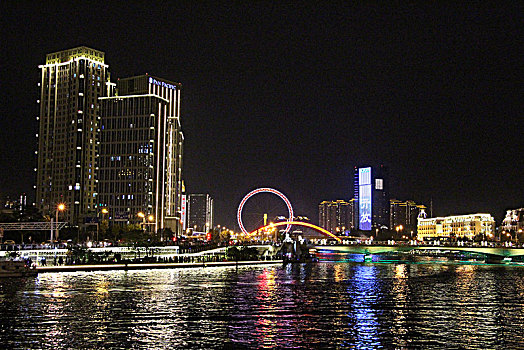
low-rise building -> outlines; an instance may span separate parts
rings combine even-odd
[[[439,239],[466,239],[470,240],[482,235],[482,239],[488,239],[494,236],[495,225],[494,218],[489,214],[467,214],[469,215],[450,216],[444,217],[426,218],[418,217],[417,236],[418,240]]]
[[[499,228],[502,230],[511,233],[516,233],[514,232],[522,233],[524,230],[524,208],[508,210],[507,209],[505,218],[503,219],[502,226]]]

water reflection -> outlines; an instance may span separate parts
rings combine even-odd
[[[35,278],[0,282],[0,344],[5,348],[111,348],[155,349],[178,348],[218,349],[225,348],[354,348],[358,349],[399,348],[439,349],[443,348],[504,349],[519,348],[524,342],[522,331],[524,324],[524,268],[499,266],[438,264],[368,264],[346,262],[278,266],[145,271],[82,273],[42,274]]]
[[[402,347],[407,347],[409,343],[407,323],[409,308],[408,301],[409,303],[409,291],[408,278],[409,274],[408,270],[410,265],[406,264],[397,264],[394,268],[394,274],[392,292],[392,298],[394,302],[394,306],[392,309],[393,319],[391,331],[393,335],[396,345]]]
[[[262,273],[258,275],[258,279],[257,294],[256,298],[258,302],[260,315],[255,323],[255,330],[254,335],[258,344],[264,345],[261,347],[272,348],[278,346],[277,340],[278,336],[278,328],[289,325],[279,324],[276,318],[270,317],[277,309],[277,303],[276,284],[275,280],[276,272],[274,268],[270,269],[264,269]]]
[[[354,272],[348,287],[348,292],[352,299],[352,307],[348,315],[349,319],[348,335],[349,341],[344,344],[348,345],[355,345],[357,349],[369,349],[376,348],[379,344],[377,314],[374,306],[380,293],[377,278],[377,269],[375,265],[367,264],[354,266]]]

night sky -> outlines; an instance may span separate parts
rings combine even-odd
[[[391,197],[427,204],[432,200],[435,215],[490,212],[499,224],[507,208],[524,207],[523,48],[523,9],[519,2],[465,5],[409,4],[398,8],[372,5],[349,7],[340,3],[301,4],[261,2],[206,4],[202,2],[89,2],[81,5],[49,2],[1,1],[2,24],[0,126],[0,197],[26,192],[33,201],[38,99],[39,64],[45,63],[45,54],[84,45],[104,51],[113,79],[148,73],[183,84],[182,125],[186,140],[183,171],[187,193],[209,193],[215,198],[216,224],[234,225],[236,208],[245,193],[260,186],[277,188],[286,194],[299,214],[310,216],[316,222],[320,200],[351,199],[353,167],[363,163],[388,165]]]

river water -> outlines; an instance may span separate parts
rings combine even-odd
[[[435,263],[369,263],[323,262],[308,265],[268,265],[237,268],[233,267],[101,272],[42,273],[37,277],[0,281],[0,348],[12,349],[177,349],[310,348],[391,349],[395,348],[432,349],[524,349],[524,266]]]

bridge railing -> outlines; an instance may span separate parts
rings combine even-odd
[[[506,241],[505,242],[483,241],[478,242],[464,241],[445,242],[443,241],[419,241],[415,240],[405,241],[394,241],[396,240],[378,241],[369,239],[367,240],[343,240],[339,243],[325,239],[321,239],[315,243],[319,245],[353,245],[386,246],[407,246],[411,247],[415,246],[420,247],[458,247],[491,248],[524,248],[524,244]]]

